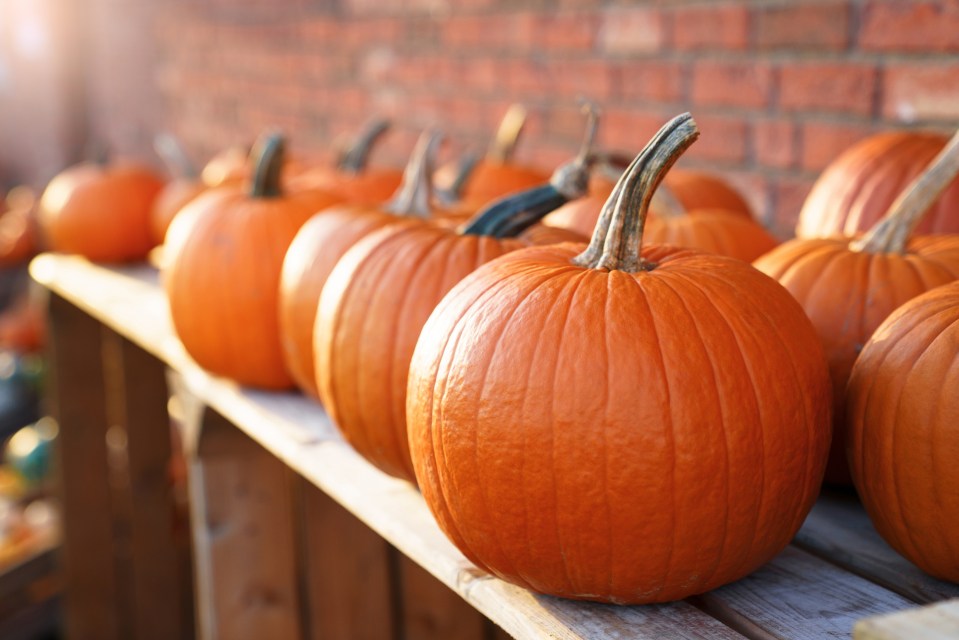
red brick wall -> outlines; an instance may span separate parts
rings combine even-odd
[[[96,34],[91,59],[90,121],[94,135],[110,137],[115,148],[145,154],[152,129],[167,126],[182,137],[198,159],[231,142],[249,140],[261,128],[275,123],[290,132],[294,149],[321,157],[333,135],[354,129],[372,113],[392,116],[398,125],[377,157],[381,162],[401,163],[419,129],[437,122],[451,135],[450,155],[466,145],[482,146],[509,102],[522,101],[531,111],[531,119],[520,157],[550,166],[570,155],[579,139],[582,123],[574,99],[586,94],[605,107],[602,143],[634,152],[666,118],[691,109],[703,133],[682,163],[723,173],[748,195],[761,218],[779,234],[788,236],[805,193],[822,167],[845,147],[873,131],[896,126],[949,130],[959,125],[959,0],[908,2],[899,0],[704,2],[624,2],[577,0],[191,0],[139,1],[89,0]]]

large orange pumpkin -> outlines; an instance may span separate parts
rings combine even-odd
[[[266,388],[287,388],[293,383],[283,363],[278,324],[278,289],[283,258],[298,229],[318,210],[334,204],[339,199],[323,192],[305,191],[285,194],[280,191],[280,169],[283,153],[283,137],[276,134],[263,138],[254,148],[256,170],[249,191],[225,187],[200,195],[176,216],[168,232],[162,278],[169,300],[174,327],[188,353],[205,369],[248,385]]]
[[[784,285],[796,298],[808,314],[819,334],[827,355],[834,387],[835,437],[826,481],[835,484],[848,484],[850,479],[843,449],[845,391],[851,369],[860,350],[878,326],[896,308],[925,291],[959,278],[959,235],[911,237],[913,230],[936,197],[951,181],[959,167],[959,138],[959,133],[934,163],[895,203],[882,220],[860,239],[846,238],[793,239],[756,260],[754,265]]]
[[[427,131],[420,139],[407,167],[405,179],[391,202],[382,206],[342,203],[322,210],[303,225],[291,244],[283,263],[279,295],[279,318],[284,360],[297,385],[308,394],[318,397],[313,356],[313,334],[317,307],[323,287],[335,265],[352,246],[369,234],[402,218],[428,220],[435,214],[447,214],[433,205],[431,195],[431,178],[435,155],[442,138],[438,131]]]
[[[448,226],[401,223],[386,227],[364,238],[343,256],[331,273],[321,293],[314,334],[314,355],[320,399],[351,446],[386,473],[410,480],[414,477],[406,438],[405,399],[408,366],[420,329],[441,297],[476,267],[502,254],[526,246],[528,242],[513,238],[559,204],[586,193],[588,174],[585,155],[596,129],[593,116],[585,145],[575,160],[555,171],[550,183],[493,203],[459,230]]]
[[[124,262],[144,259],[155,243],[150,228],[150,207],[163,186],[163,181],[149,168],[135,163],[120,163],[105,165],[84,163],[67,169],[52,179],[42,194],[39,207],[39,222],[47,245],[53,251],[79,254],[93,261],[106,262]]]
[[[939,578],[959,582],[959,468],[955,463],[959,456],[959,283],[952,283],[931,290],[898,308],[876,331],[854,365],[848,387],[848,430],[846,443],[851,472],[863,504],[880,534],[890,545],[927,572]]]
[[[947,138],[939,134],[903,131],[876,134],[851,147],[834,160],[822,173],[804,202],[796,229],[797,236],[805,238],[850,235],[869,229],[882,217],[899,194],[923,171],[946,144]],[[959,179],[955,179],[930,206],[916,230],[920,233],[959,233]]]
[[[410,448],[421,492],[445,533],[479,567],[518,585],[562,597],[622,603],[646,603],[679,599],[718,587],[756,569],[786,546],[816,499],[829,440],[829,381],[821,346],[801,308],[781,286],[742,261],[670,247],[640,247],[650,195],[674,160],[698,135],[690,115],[671,120],[637,158],[610,199],[590,245],[562,245],[517,251],[482,266],[446,296],[422,330],[410,368],[407,398]]]

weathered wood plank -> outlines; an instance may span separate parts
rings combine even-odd
[[[456,593],[444,585],[414,562],[399,553],[397,559],[402,606],[402,637],[406,640],[444,640],[450,638],[465,640],[483,640],[486,633],[485,618]]]
[[[798,546],[921,604],[934,602],[949,598],[959,598],[959,585],[939,580],[927,574],[891,548],[879,535],[857,499],[849,495],[830,493],[820,498],[793,542]]]
[[[878,615],[911,607],[912,603],[903,597],[796,548],[789,547],[761,569],[741,580],[696,598],[695,602],[705,610],[750,637],[801,640],[816,640],[828,638],[848,638],[856,621],[864,617]]]
[[[108,419],[111,425],[112,456],[121,458],[114,463],[113,485],[115,510],[122,513],[128,530],[129,582],[135,637],[145,639],[191,638],[193,633],[192,597],[192,581],[188,535],[179,535],[174,525],[175,508],[170,477],[171,440],[165,364],[113,331],[103,329],[104,371],[108,396]]]
[[[98,321],[60,296],[53,294],[49,297],[49,366],[48,410],[59,426],[58,444],[54,447],[59,474],[57,490],[60,498],[64,534],[62,544],[64,581],[68,588],[64,595],[64,627],[67,637],[76,640],[111,640],[130,636],[130,630],[121,610],[121,589],[116,561],[117,546],[110,492],[106,438],[108,426],[106,413],[102,355],[101,326]]]
[[[393,636],[395,615],[391,590],[389,544],[341,506],[301,478],[296,479],[298,502],[302,512],[302,524],[298,555],[303,569],[305,610],[308,622],[308,638],[315,640],[387,640]]]
[[[204,640],[221,639],[302,638],[303,631],[295,553],[295,538],[291,475],[283,463],[267,453],[219,415],[208,410],[201,414],[201,422],[193,428],[197,438],[187,447],[193,535],[198,636]]]
[[[959,637],[959,598],[937,604],[860,621],[855,626],[853,636],[854,640],[954,640]]]

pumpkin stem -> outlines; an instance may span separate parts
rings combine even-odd
[[[444,138],[443,133],[435,129],[428,129],[421,134],[405,169],[402,183],[384,209],[396,215],[426,218],[431,216],[432,185],[433,165],[438,148]]]
[[[635,272],[654,269],[656,265],[644,261],[640,255],[643,231],[652,195],[668,171],[685,150],[699,137],[699,131],[690,113],[683,113],[665,124],[633,161],[620,178],[603,208],[589,245],[583,253],[572,259],[573,264],[590,268]]]
[[[566,202],[584,196],[588,190],[589,168],[592,147],[598,127],[598,109],[594,104],[586,102],[583,108],[587,115],[587,126],[584,140],[576,157],[555,170],[547,184],[529,189],[495,201],[483,209],[461,227],[460,233],[466,235],[485,235],[500,238],[514,237]]]
[[[872,253],[904,253],[910,236],[916,227],[942,192],[948,187],[959,173],[959,132],[957,132],[933,160],[925,171],[915,178],[893,203],[882,218],[865,234],[858,240],[850,243],[851,250]]]
[[[351,174],[358,174],[364,170],[367,164],[370,153],[374,145],[391,126],[390,121],[384,118],[376,118],[367,123],[352,143],[340,152],[336,165],[343,172]]]
[[[186,153],[178,139],[170,133],[165,132],[157,134],[154,138],[154,150],[163,162],[171,176],[191,179],[195,179],[199,177],[197,169]]]
[[[663,182],[656,190],[653,195],[651,202],[651,206],[658,216],[662,218],[675,218],[687,215],[688,211],[672,190]]]
[[[524,106],[518,103],[510,106],[500,123],[498,130],[486,154],[486,159],[494,164],[505,164],[511,160],[527,117],[527,112]]]
[[[275,198],[282,195],[280,176],[285,154],[285,141],[283,135],[278,132],[267,132],[259,137],[250,152],[250,160],[253,170],[250,194],[252,198]]]
[[[460,159],[458,163],[456,173],[450,185],[445,189],[441,190],[437,190],[437,195],[441,201],[449,205],[453,205],[461,200],[464,187],[480,159],[479,155],[475,152],[470,151],[464,154]]]

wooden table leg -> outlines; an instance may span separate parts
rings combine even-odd
[[[205,407],[187,420],[185,439],[189,469],[191,524],[193,534],[198,636],[203,639],[256,640],[283,640],[304,636],[295,553],[295,515],[292,496],[292,474],[287,467],[214,411]]]
[[[120,606],[120,590],[116,558],[115,529],[111,503],[106,441],[107,426],[102,359],[101,324],[59,296],[51,294],[49,300],[49,412],[60,426],[56,450],[58,458],[58,487],[62,510],[63,534],[62,553],[65,589],[64,616],[65,636],[71,640],[111,640],[130,636],[130,629]]]
[[[103,328],[104,371],[107,395],[107,416],[110,426],[109,439],[113,473],[114,511],[125,525],[124,552],[128,559],[126,581],[130,588],[132,626],[135,639],[187,639],[193,637],[192,582],[188,531],[177,529],[172,481],[170,475],[171,445],[170,420],[167,409],[169,396],[166,383],[166,366],[161,361],[111,330]]]

